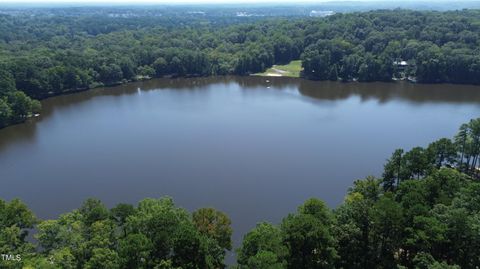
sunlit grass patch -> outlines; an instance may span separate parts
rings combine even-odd
[[[266,72],[258,73],[257,73],[253,75],[260,76],[274,76],[295,77],[299,77],[302,69],[301,62],[300,60],[295,60],[285,65],[274,65],[270,68],[265,71]]]

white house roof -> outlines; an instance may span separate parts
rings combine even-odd
[[[394,61],[394,64],[397,65],[403,66],[407,66],[409,64],[405,61]]]

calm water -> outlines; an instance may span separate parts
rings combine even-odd
[[[99,197],[110,207],[119,202],[135,203],[146,197],[172,196],[178,205],[190,209],[212,206],[226,212],[232,218],[236,242],[260,220],[278,222],[309,197],[319,197],[333,207],[340,203],[353,180],[370,175],[380,175],[384,161],[397,148],[410,148],[417,145],[426,145],[437,138],[453,136],[460,124],[480,115],[480,87],[447,85],[414,85],[406,83],[374,83],[370,84],[318,82],[281,78],[235,77],[157,80],[51,98],[43,102],[43,115],[30,122],[0,130],[0,199],[22,198],[42,218],[50,218],[78,207],[86,197]]]

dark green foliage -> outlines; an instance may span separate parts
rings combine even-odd
[[[262,223],[245,235],[242,245],[237,251],[238,268],[280,269],[295,268],[458,268],[476,269],[480,261],[480,183],[460,170],[443,166],[439,168],[432,166],[426,176],[406,178],[395,184],[395,188],[385,190],[383,180],[372,177],[355,181],[342,205],[332,211],[319,199],[309,199],[293,214],[288,215],[278,226]],[[121,204],[109,210],[97,199],[88,199],[79,209],[63,215],[55,220],[42,221],[36,228],[40,247],[36,252],[34,246],[26,241],[27,231],[37,222],[32,213],[18,199],[7,203],[0,200],[0,251],[5,252],[21,252],[24,258],[20,264],[6,264],[7,268],[19,268],[23,265],[35,268],[43,268],[52,261],[60,268],[224,268],[225,251],[231,248],[231,223],[226,215],[212,208],[199,209],[191,215],[183,209],[175,207],[171,198],[142,200],[137,207]],[[432,158],[431,163],[438,163],[438,158]],[[403,151],[397,151],[399,157]]]
[[[4,127],[10,124],[21,122],[29,116],[30,116],[34,113],[38,113],[40,109],[40,103],[37,101],[30,98],[23,92],[16,90],[15,85],[15,81],[13,77],[9,72],[5,70],[5,66],[0,65],[0,128]]]
[[[110,216],[110,214],[108,210],[103,204],[100,200],[89,198],[91,199],[87,199],[79,210],[79,213],[84,217],[83,222],[88,226],[89,226],[98,221],[107,220]]]
[[[263,71],[274,64],[285,63],[295,59],[302,59],[304,77],[317,80],[366,81],[389,81],[393,79],[409,79],[421,82],[442,82],[480,84],[479,29],[480,11],[470,10],[446,12],[413,11],[396,9],[334,15],[326,18],[253,18],[240,20],[228,17],[207,16],[203,17],[179,16],[172,12],[160,17],[149,15],[127,18],[88,15],[84,12],[51,16],[47,13],[38,12],[36,16],[20,15],[1,15],[0,29],[10,29],[0,34],[0,128],[14,123],[21,122],[39,110],[39,104],[30,98],[44,98],[52,95],[162,76],[202,76],[235,74],[244,75]],[[413,176],[422,176],[422,171],[417,170]],[[21,96],[16,90],[24,92],[29,98]]]
[[[384,166],[384,171],[382,176],[383,180],[384,189],[387,191],[394,191],[395,187],[399,185],[401,181],[405,179],[404,171],[403,166],[404,168],[404,163],[403,156],[404,152],[403,149],[396,149],[392,156],[387,162]]]
[[[457,157],[457,148],[451,140],[446,138],[443,138],[430,144],[427,149],[427,153],[429,156],[431,162],[438,168],[443,167],[441,166],[447,165],[451,166],[455,164]]]
[[[194,222],[192,217],[186,210],[175,207],[171,198],[145,199],[136,207],[125,204],[120,204],[109,211],[98,199],[88,199],[81,208],[60,216],[57,220],[49,220],[41,222],[37,227],[38,232],[35,236],[38,240],[41,249],[36,258],[26,260],[35,267],[40,265],[42,261],[54,258],[56,264],[64,268],[195,268],[223,268],[225,252],[231,245],[230,238],[231,232],[230,221],[226,215],[218,211],[213,211],[214,216],[221,219],[214,234],[206,234],[205,230]],[[200,209],[196,212],[210,212],[211,209]]]
[[[480,252],[478,248],[480,241],[479,231],[480,223],[480,184],[466,175],[451,168],[434,169],[428,177],[402,181],[394,191],[383,191],[381,180],[370,177],[363,180],[356,181],[341,206],[332,212],[316,200],[310,200],[300,207],[297,214],[291,214],[283,220],[279,228],[268,224],[260,224],[244,237],[243,245],[238,251],[239,268],[467,268],[476,269],[480,261]]]
[[[120,239],[118,252],[121,258],[121,262],[122,268],[147,268],[148,260],[151,255],[151,251],[153,248],[151,241],[143,234],[128,234],[125,238]]]
[[[480,155],[480,119],[473,119],[467,124],[462,124],[458,132],[453,141],[444,137],[432,143],[425,149],[420,147],[416,147],[406,152],[402,149],[397,149],[387,161],[384,167],[383,178],[383,186],[386,191],[393,191],[403,181],[415,178],[417,179],[429,175],[433,172],[442,167],[455,167],[466,174],[474,177],[478,177],[480,169],[478,167]]]
[[[21,119],[25,118],[33,113],[37,112],[40,108],[39,102],[31,99],[22,92],[20,91],[15,91],[8,94],[6,100],[10,105],[12,112],[15,121],[21,121]]]
[[[128,204],[125,204],[121,203],[111,209],[111,214],[115,219],[117,222],[119,226],[124,226],[127,220],[127,218],[135,213],[135,209],[132,205]]]
[[[313,79],[331,79],[336,80],[336,76],[329,76],[337,71],[341,80],[348,81],[357,79],[361,81],[390,81],[392,77],[399,78],[411,77],[420,82],[446,82],[479,84],[479,69],[480,59],[478,55],[478,11],[447,12],[443,13],[435,12],[415,12],[397,9],[392,11],[375,11],[363,13],[339,14],[329,17],[323,21],[310,24],[305,30],[305,49],[302,57],[305,77]],[[407,65],[400,65],[403,60]]]
[[[335,247],[335,240],[331,232],[334,222],[333,216],[331,212],[322,201],[315,199],[309,199],[303,205],[299,207],[296,214],[291,214],[283,219],[282,223],[279,228],[267,223],[261,223],[254,229],[245,236],[242,246],[238,251],[238,260],[239,268],[268,268],[272,269],[291,268],[335,268],[335,262],[338,257]]]
[[[3,66],[2,67],[0,70],[0,96],[4,96],[9,93],[15,91],[15,81],[13,77],[10,73],[5,70],[5,68],[7,67]]]
[[[284,262],[290,268],[443,268],[457,269],[461,268],[476,269],[480,263],[480,185],[474,177],[478,174],[472,167],[476,168],[476,160],[478,153],[474,145],[478,142],[478,119],[462,126],[455,143],[444,138],[430,144],[427,149],[417,147],[405,153],[401,150],[396,150],[385,166],[384,179],[378,179],[371,177],[355,181],[344,201],[333,213],[317,200],[309,200],[299,208],[298,213],[290,215],[284,219],[279,227],[260,225],[245,236],[242,247],[238,251],[240,268],[285,268]],[[277,254],[283,245],[287,247],[288,255],[284,256]],[[269,232],[281,230],[281,234]],[[281,237],[283,244],[277,243]],[[468,171],[470,175],[461,172]],[[316,255],[321,252],[324,256]],[[259,231],[264,232],[261,237]]]
[[[281,226],[284,236],[284,242],[289,250],[289,257],[287,258],[288,268],[333,268],[337,255],[335,248],[335,241],[330,231],[333,224],[333,217],[330,211],[323,202],[317,199],[309,199],[303,205],[299,207],[297,214],[291,214],[283,220]]]

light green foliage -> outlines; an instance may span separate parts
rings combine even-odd
[[[153,250],[154,256],[161,257],[168,257],[174,244],[174,238],[173,236],[177,230],[182,228],[182,225],[185,225],[189,223],[189,215],[185,210],[175,207],[172,199],[164,198],[159,200],[153,199],[146,199],[140,202],[135,214],[129,217],[127,221],[127,231],[135,233],[140,233],[145,235],[152,241],[154,248]]]
[[[9,92],[3,96],[0,93],[0,128],[12,123],[16,123],[24,121],[27,117],[32,116],[32,114],[39,112],[41,108],[40,102],[36,100],[33,100],[29,97],[23,92],[14,90]]]
[[[242,246],[237,251],[237,260],[240,268],[256,268],[263,269],[286,268],[287,264],[286,260],[288,253],[288,249],[283,243],[283,237],[280,229],[272,224],[266,223],[261,223],[244,236]]]
[[[9,253],[9,251],[22,247],[28,247],[29,244],[25,241],[28,234],[27,229],[33,228],[33,226],[37,221],[32,212],[28,209],[24,203],[17,199],[7,202],[0,200],[0,248],[2,249],[2,253]]]
[[[117,268],[222,268],[225,254],[225,247],[231,245],[231,232],[230,221],[226,215],[218,211],[210,209],[196,211],[196,223],[188,212],[175,206],[171,197],[160,199],[146,199],[140,202],[137,208],[126,204],[120,204],[109,211],[98,199],[88,199],[78,210],[62,215],[56,220],[50,220],[44,221],[37,226],[38,232],[36,236],[42,248],[44,257],[55,260],[54,264],[63,268]],[[205,227],[214,223],[216,227],[209,230]],[[43,261],[37,260],[38,264]]]
[[[368,246],[369,242],[368,238],[369,216],[371,213],[371,207],[360,193],[356,192],[348,195],[343,203],[339,208],[335,210],[335,215],[337,222],[333,229],[334,236],[337,241],[337,250],[338,254],[341,258],[338,261],[339,266],[345,268],[363,268],[369,258],[368,253],[369,253]],[[351,255],[351,253],[356,253],[356,255]]]
[[[53,251],[48,258],[49,261],[59,268],[66,269],[74,269],[77,267],[77,263],[75,258],[70,249],[68,248],[64,248]]]
[[[291,214],[282,221],[281,227],[284,242],[289,250],[289,257],[287,258],[288,268],[334,268],[337,257],[337,253],[335,247],[335,241],[330,231],[332,226],[332,220],[331,213],[321,201],[315,199],[311,199],[306,201],[304,205],[300,206],[297,214]]]
[[[148,77],[154,77],[156,73],[155,69],[147,65],[143,66],[139,66],[137,69],[137,73],[139,76]]]
[[[12,200],[8,202],[0,199],[0,254],[10,254],[17,255],[19,254],[25,257],[30,256],[34,254],[34,246],[26,240],[29,232],[29,231],[37,221],[37,220],[33,213],[27,207],[24,203],[17,199]],[[21,268],[24,262],[24,261],[16,262],[18,261],[5,261],[1,260],[0,266],[5,266],[5,268]]]
[[[84,237],[83,235],[85,226],[82,220],[82,217],[78,210],[74,211],[60,216],[58,220],[49,220],[43,221],[37,226],[38,232],[35,236],[46,253],[56,249],[68,247],[73,251],[78,249],[83,246]]]
[[[95,248],[97,249],[93,249],[93,253],[91,258],[89,260],[85,265],[85,269],[116,269],[120,268],[119,265],[119,258],[117,253],[116,252],[109,249],[101,248]]]
[[[244,268],[249,268],[268,269],[282,269],[286,268],[286,263],[284,262],[280,262],[276,254],[272,252],[268,251],[258,251],[256,255],[249,258]],[[242,266],[239,266],[239,268],[243,268]]]
[[[89,239],[88,248],[113,248],[116,242],[116,237],[115,230],[116,232],[116,227],[115,223],[111,220],[100,220],[102,221],[97,221],[93,223],[88,230],[88,234],[85,236]]]

